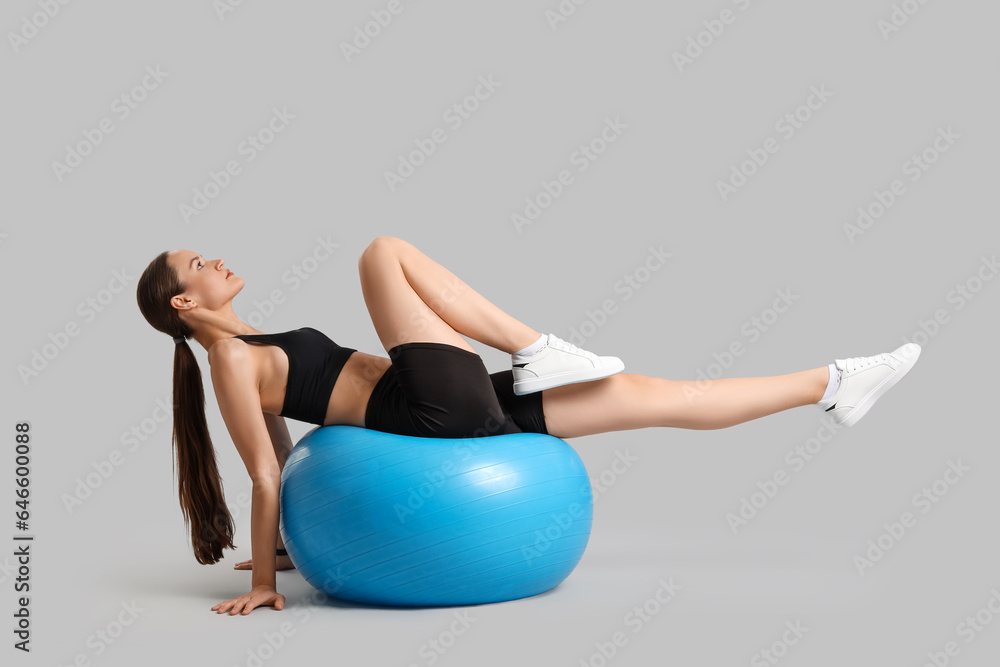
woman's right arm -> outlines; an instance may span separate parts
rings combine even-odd
[[[279,516],[280,469],[261,409],[256,371],[246,344],[236,338],[215,343],[208,352],[212,379],[222,416],[253,483],[251,515],[251,542],[253,566],[251,593],[221,603],[211,608],[219,613],[226,612],[247,614],[257,606],[272,605],[279,610],[284,607],[284,597],[276,592],[274,546],[277,540]]]

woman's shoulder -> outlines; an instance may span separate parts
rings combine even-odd
[[[245,341],[239,338],[233,337],[221,339],[212,344],[207,352],[209,364],[213,365],[216,363],[247,363],[253,361],[254,356],[251,350],[252,346]]]

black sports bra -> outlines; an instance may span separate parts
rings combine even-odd
[[[340,346],[321,332],[311,327],[305,327],[290,331],[273,334],[246,334],[233,336],[240,339],[276,345],[284,350],[288,359],[288,376],[281,416],[319,425],[323,425],[332,392],[341,371],[355,349]]]

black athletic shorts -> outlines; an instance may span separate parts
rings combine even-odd
[[[433,342],[410,342],[393,347],[387,352],[392,363],[375,385],[367,406],[364,420],[366,428],[404,435],[441,438],[478,437],[523,432],[547,433],[544,421],[541,391],[517,397],[513,392],[512,369],[489,374],[479,354],[452,345]]]

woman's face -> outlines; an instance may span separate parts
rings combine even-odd
[[[187,285],[187,290],[182,295],[175,295],[172,302],[176,307],[191,306],[186,300],[189,299],[200,307],[215,310],[232,300],[245,284],[243,279],[237,276],[226,268],[223,259],[207,260],[198,253],[187,250],[175,250],[168,253],[168,262],[175,270],[180,280]],[[179,296],[181,303],[176,303]]]

